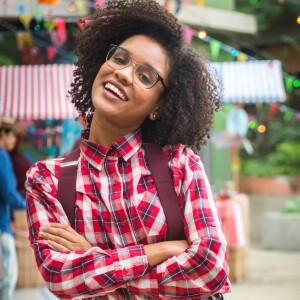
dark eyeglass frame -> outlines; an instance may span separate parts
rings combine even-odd
[[[120,70],[127,67],[131,64],[132,64],[136,67],[145,64],[139,64],[133,61],[131,58],[130,52],[126,49],[120,46],[114,44],[110,44],[110,49],[107,54],[106,57],[106,62],[108,62],[112,56],[112,54],[109,58],[110,53],[113,49],[114,48],[118,49],[117,48],[121,49],[125,52],[128,53],[128,56],[130,59],[127,65],[124,65]],[[146,66],[150,68],[157,74],[157,79],[155,83],[152,86],[148,87],[143,87],[146,89],[150,89],[155,86],[158,81],[160,81],[165,91],[167,90],[166,86],[162,77],[158,72],[157,70],[156,70],[152,67],[148,65]]]

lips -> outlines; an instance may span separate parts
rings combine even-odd
[[[123,101],[127,101],[127,96],[123,88],[117,84],[111,82],[107,82],[104,84],[104,88],[107,90],[111,92],[121,100]]]

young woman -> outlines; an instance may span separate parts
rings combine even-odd
[[[222,232],[209,184],[199,157],[194,152],[204,143],[212,126],[214,113],[221,103],[215,85],[204,60],[184,43],[182,29],[173,15],[169,13],[155,1],[123,1],[110,1],[98,9],[79,35],[76,51],[78,58],[74,74],[75,79],[70,92],[72,100],[80,115],[88,121],[88,127],[81,134],[76,186],[75,230],[70,227],[65,213],[57,197],[57,180],[60,170],[61,158],[39,162],[33,166],[27,175],[27,204],[29,235],[39,269],[50,290],[60,299],[222,299],[221,294],[230,291],[226,253],[226,242]],[[184,220],[185,240],[166,241],[166,218],[146,158],[144,143],[155,143],[161,145],[165,159],[168,164]]]

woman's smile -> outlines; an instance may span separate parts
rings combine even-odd
[[[114,100],[116,99],[124,101],[127,101],[128,99],[128,98],[123,88],[119,85],[115,83],[109,82],[105,83],[104,84],[104,93],[106,97],[111,98]]]

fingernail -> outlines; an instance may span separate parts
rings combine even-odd
[[[46,228],[43,226],[42,226],[38,229],[41,231],[42,231]]]

